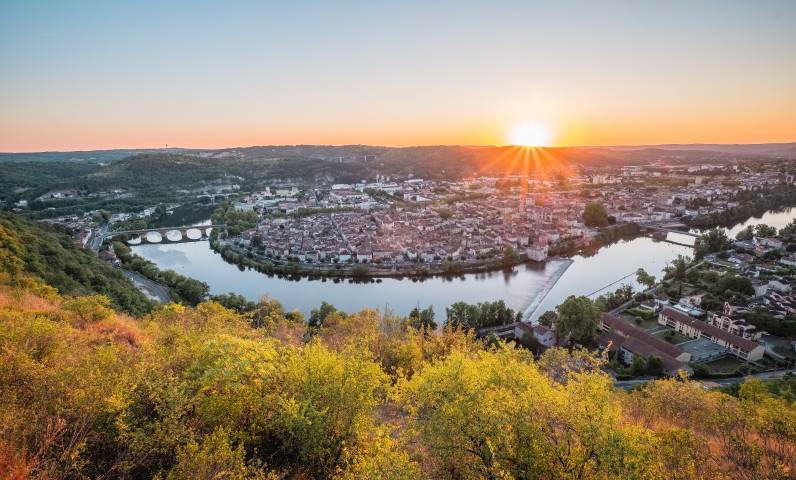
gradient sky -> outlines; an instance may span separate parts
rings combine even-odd
[[[755,143],[796,141],[796,1],[644,1],[348,1],[104,1],[0,0],[0,152],[161,147],[216,148],[273,144],[367,144],[399,146],[437,144],[506,144],[512,129],[528,122],[552,129],[556,146],[680,143]]]

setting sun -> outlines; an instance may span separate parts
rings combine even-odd
[[[515,128],[511,133],[509,140],[511,145],[534,146],[550,146],[552,136],[549,129],[539,124],[525,124]]]

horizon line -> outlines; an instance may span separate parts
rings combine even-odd
[[[788,142],[738,143],[707,143],[703,142],[687,143],[679,143],[675,142],[654,144],[621,144],[587,145],[547,146],[532,146],[509,144],[502,145],[486,144],[431,144],[398,146],[380,145],[356,144],[351,143],[347,144],[270,144],[208,148],[203,148],[176,146],[172,147],[121,147],[84,150],[49,150],[12,151],[0,152],[0,154],[21,154],[54,153],[99,152],[121,150],[200,150],[213,151],[267,147],[332,147],[336,148],[357,146],[365,147],[399,149],[408,148],[439,147],[493,148],[520,147],[553,149],[576,148],[627,148],[679,146],[758,146],[769,145],[773,146],[784,145],[796,145],[796,140]]]

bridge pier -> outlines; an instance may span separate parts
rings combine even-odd
[[[201,225],[203,226],[179,227],[170,227],[130,231],[115,232],[106,236],[109,238],[116,235],[125,234],[139,238],[141,240],[140,244],[180,243],[185,242],[198,241],[209,237],[209,230],[223,227],[223,225]],[[158,242],[149,241],[148,237],[148,233],[157,233],[161,235],[161,240]],[[192,230],[196,230],[201,234],[196,238],[191,238],[187,233]],[[168,235],[169,232],[178,232],[181,238],[172,240]]]

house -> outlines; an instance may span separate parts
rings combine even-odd
[[[770,265],[766,264],[756,265],[756,269],[758,272],[769,273],[774,273],[776,272],[776,268]]]
[[[782,249],[783,247],[783,242],[779,240],[772,238],[759,238],[758,243],[764,246],[765,246],[778,249]]]
[[[544,262],[547,258],[547,245],[533,245],[528,248],[528,259],[538,262]]]
[[[776,292],[772,292],[764,298],[764,302],[768,307],[770,312],[777,318],[783,319],[787,315],[791,315],[796,314],[796,297],[793,293],[783,294]]]
[[[791,290],[791,286],[789,283],[779,280],[770,280],[768,283],[768,289],[780,293],[789,293]]]
[[[768,283],[764,281],[756,279],[754,279],[751,281],[754,292],[754,297],[761,297],[765,296],[768,290]]]
[[[727,315],[742,314],[750,311],[749,307],[743,305],[739,305],[728,303],[730,302],[725,302],[723,309],[723,313]]]
[[[698,295],[687,296],[680,299],[678,303],[685,306],[700,308],[702,301],[706,294],[696,294]]]
[[[750,310],[745,307],[732,305],[726,301],[723,313],[713,313],[708,319],[711,325],[718,327],[721,329],[749,340],[757,340],[761,338],[762,334],[756,327],[747,323],[742,314]]]
[[[111,262],[114,266],[120,265],[120,261],[116,256],[114,252],[107,250],[105,250],[98,253],[99,257],[104,260]]]
[[[729,262],[739,265],[743,265],[754,260],[754,256],[747,254],[741,254],[733,253],[728,259]]]
[[[662,307],[659,304],[654,302],[650,300],[644,300],[639,306],[639,308],[645,310],[656,312]]]
[[[546,347],[550,348],[556,345],[555,337],[555,333],[552,329],[542,325],[534,325],[532,328],[532,333],[539,343]]]
[[[705,338],[723,347],[730,353],[748,361],[756,361],[762,359],[765,351],[764,347],[750,340],[734,334],[715,326],[698,320],[684,313],[666,306],[660,313],[658,323],[675,329],[678,333],[693,338]]]
[[[796,257],[791,256],[787,256],[780,259],[779,263],[790,266],[796,266]]]
[[[669,305],[670,298],[669,297],[666,293],[661,293],[654,298],[654,302],[661,306],[665,306]]]

